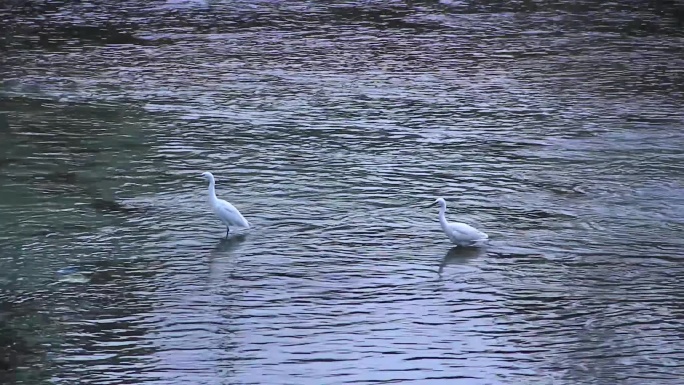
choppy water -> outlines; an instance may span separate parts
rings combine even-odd
[[[683,36],[676,10],[661,6],[532,3],[516,6],[495,2],[364,2],[339,5],[331,2],[127,2],[102,5],[48,3],[46,8],[5,10],[3,76],[0,94],[0,285],[5,304],[2,317],[32,350],[4,380],[30,384],[342,384],[401,383],[446,384],[678,384],[684,375],[683,308],[684,185]],[[438,195],[450,202],[449,219],[472,223],[491,235],[490,246],[480,251],[453,249],[439,229],[436,208],[424,208]],[[224,229],[206,208],[204,170],[216,174],[219,195],[235,204],[252,223],[253,229],[224,241]],[[56,273],[67,266],[84,274],[64,277]]]

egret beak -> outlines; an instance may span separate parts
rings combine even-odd
[[[424,207],[428,208],[433,206],[437,204],[437,201],[434,201],[434,202]]]

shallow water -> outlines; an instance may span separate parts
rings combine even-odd
[[[492,2],[363,2],[338,6],[328,2],[126,2],[101,5],[49,3],[46,9],[13,11],[5,32],[0,110],[0,283],[3,300],[14,306],[1,314],[31,345],[32,354],[6,380],[19,383],[90,384],[368,384],[372,383],[469,384],[675,384],[684,376],[682,332],[684,206],[683,34],[674,9],[611,5],[532,3],[518,7]],[[436,208],[425,208],[438,195],[449,202],[448,218],[474,224],[492,237],[486,249],[453,249],[439,227]],[[238,206],[254,228],[223,240],[225,230],[206,207],[206,183],[199,175],[208,169],[216,175],[218,194]]]

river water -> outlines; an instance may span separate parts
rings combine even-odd
[[[377,2],[223,1],[206,3],[173,1],[35,2],[31,5],[4,7],[0,131],[0,318],[27,347],[12,370],[1,375],[6,383],[97,384],[680,384],[684,374],[684,256],[684,61],[681,11],[652,3],[447,1]],[[479,250],[453,248],[439,228],[436,207],[426,208],[439,195],[449,202],[448,218],[473,224],[490,235],[489,246]],[[236,204],[254,227],[223,240],[225,229],[208,210],[203,170],[215,173],[218,195]]]

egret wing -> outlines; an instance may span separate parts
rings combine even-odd
[[[218,204],[216,206],[217,215],[221,218],[224,223],[231,226],[250,227],[249,223],[242,215],[233,205],[228,202],[224,200],[218,200]]]
[[[457,238],[465,240],[469,240],[486,239],[488,238],[487,234],[486,234],[467,224],[458,222],[456,223],[451,223],[450,228]]]

